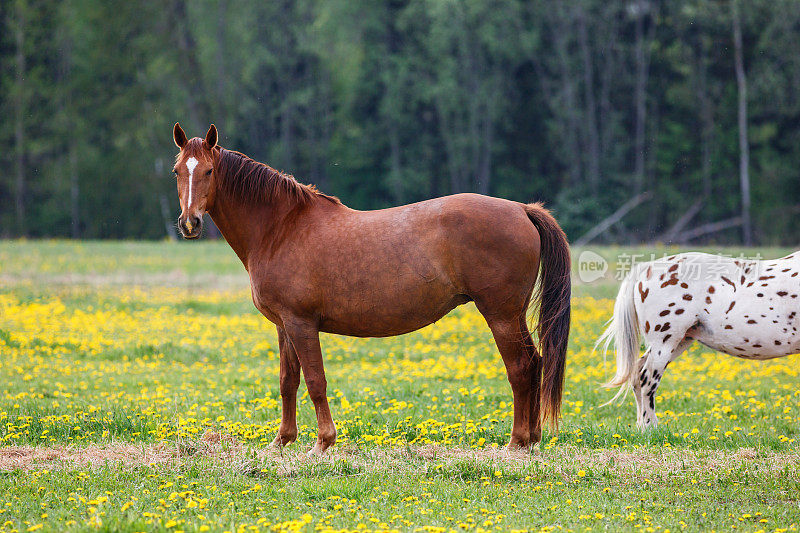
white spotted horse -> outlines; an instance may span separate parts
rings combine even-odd
[[[637,425],[643,429],[657,426],[654,401],[658,386],[668,364],[684,352],[695,340],[713,349],[741,358],[763,360],[786,356],[800,352],[800,297],[800,251],[777,260],[745,260],[700,253],[686,253],[635,265],[621,285],[609,325],[597,343],[605,352],[613,341],[617,365],[616,374],[605,386],[621,388],[612,402],[632,387],[637,405]],[[645,339],[645,351],[639,360],[640,335]]]

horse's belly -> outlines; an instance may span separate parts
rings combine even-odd
[[[435,322],[459,305],[471,301],[467,296],[455,295],[449,298],[434,299],[423,302],[414,300],[386,302],[379,301],[352,306],[346,305],[336,306],[323,314],[320,324],[320,330],[325,332],[356,337],[382,337],[399,335],[419,329]]]
[[[798,319],[792,299],[786,299],[776,293],[780,287],[765,287],[762,283],[748,284],[735,291],[725,290],[728,298],[715,301],[709,317],[703,320],[712,326],[713,334],[709,340],[718,349],[732,355],[750,359],[770,359],[800,352],[800,335],[798,335]]]
[[[763,360],[786,356],[800,352],[800,341],[792,336],[766,328],[761,331],[757,331],[753,328],[740,328],[729,330],[719,331],[704,329],[700,329],[694,335],[695,340],[713,349],[741,358]]]

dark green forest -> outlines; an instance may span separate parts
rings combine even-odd
[[[656,242],[796,244],[800,233],[800,0],[626,0],[525,1],[517,0],[193,0],[130,1],[80,0],[0,0],[0,237],[165,238],[179,211],[171,165],[176,151],[170,133],[178,120],[190,136],[202,136],[212,121],[220,129],[220,143],[296,176],[358,209],[380,208],[468,190],[523,201],[541,200],[551,207],[573,240],[595,228],[595,242]]]

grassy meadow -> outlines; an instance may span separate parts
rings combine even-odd
[[[0,241],[0,531],[303,531],[326,530],[474,531],[545,530],[675,531],[684,530],[794,531],[800,523],[800,393],[797,356],[765,362],[738,360],[697,345],[667,369],[656,400],[661,427],[644,435],[635,430],[635,409],[630,395],[619,405],[600,406],[613,395],[599,386],[613,372],[613,363],[591,349],[612,311],[617,263],[640,250],[613,248],[591,249],[611,262],[606,276],[589,284],[575,280],[572,329],[560,433],[545,433],[542,444],[529,453],[505,451],[512,419],[511,392],[488,328],[473,306],[463,306],[428,328],[400,337],[373,340],[322,335],[331,406],[338,431],[337,445],[323,459],[305,457],[316,435],[313,408],[301,382],[299,405],[299,441],[279,452],[268,448],[279,423],[278,346],[274,327],[252,307],[246,273],[225,242],[187,243]],[[776,258],[788,250],[764,249],[746,253]]]

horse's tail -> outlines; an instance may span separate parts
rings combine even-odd
[[[638,269],[636,264],[622,282],[615,303],[613,315],[609,321],[606,329],[595,344],[595,349],[601,346],[604,356],[613,341],[616,361],[616,375],[603,386],[609,388],[616,387],[620,388],[616,395],[607,403],[611,403],[627,392],[634,372],[635,362],[639,352],[639,325],[635,307],[634,292],[637,280]]]
[[[538,305],[538,323],[535,327],[538,341],[538,349],[542,359],[541,412],[540,420],[548,423],[551,429],[557,429],[561,403],[567,347],[570,327],[571,265],[569,245],[565,234],[551,214],[539,203],[525,205],[526,213],[539,232],[541,245],[540,252],[540,279],[532,299],[532,307]]]

